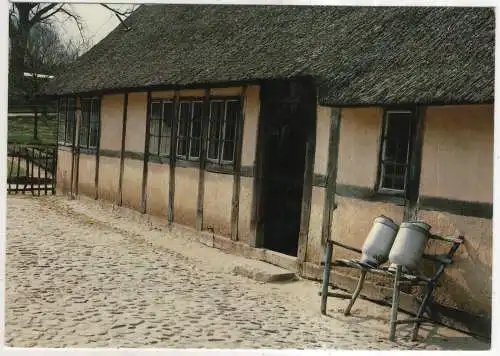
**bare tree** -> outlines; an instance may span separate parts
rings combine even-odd
[[[25,104],[34,104],[34,137],[36,141],[38,134],[38,109],[36,96],[41,84],[48,79],[39,73],[52,74],[62,65],[76,59],[83,51],[89,47],[89,43],[85,37],[85,24],[83,20],[69,3],[29,3],[11,2],[9,9],[9,37],[10,43],[9,60],[9,104],[12,100],[21,102]],[[78,28],[82,41],[68,40],[62,38],[55,25],[62,20],[64,26],[66,21],[72,21]],[[136,7],[123,11],[118,10],[106,4],[101,4],[104,8],[114,13],[123,25],[123,18],[129,15]],[[29,72],[31,76],[25,77],[24,72]],[[41,118],[47,118],[45,114]],[[44,103],[43,108],[47,108]]]
[[[20,84],[22,87],[23,76],[29,55],[29,44],[30,34],[37,25],[45,24],[50,25],[54,20],[57,15],[62,15],[76,24],[83,40],[84,34],[85,23],[69,3],[43,3],[11,2],[9,10],[10,67],[9,85],[13,85]],[[110,11],[112,11],[122,22],[122,17],[128,16],[134,9],[124,11],[120,11],[106,4],[100,4]]]

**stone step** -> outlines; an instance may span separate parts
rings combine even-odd
[[[289,282],[298,280],[297,275],[293,272],[273,265],[268,263],[256,260],[247,260],[243,261],[237,261],[239,262],[233,266],[233,274],[243,276],[257,281],[266,283],[281,282]]]

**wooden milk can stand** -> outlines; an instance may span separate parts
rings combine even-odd
[[[424,312],[438,281],[448,265],[452,264],[454,254],[464,242],[464,238],[461,234],[457,237],[436,235],[429,232],[425,223],[419,221],[403,223],[389,255],[392,263],[390,267],[373,264],[367,264],[366,261],[353,259],[338,259],[332,262],[333,247],[334,245],[363,255],[363,251],[330,239],[326,241],[322,290],[318,293],[321,297],[321,313],[326,315],[327,297],[333,297],[351,299],[343,314],[348,316],[362,289],[367,272],[370,272],[394,278],[392,300],[389,321],[389,340],[394,341],[397,324],[414,324],[412,332],[412,341],[416,341],[421,323],[431,321],[423,317]],[[403,286],[425,286],[425,294],[421,301],[415,318],[410,318],[398,320],[397,315],[399,304],[400,291]],[[354,268],[360,270],[360,276],[353,294],[329,292],[330,276],[333,267]],[[421,237],[420,242],[425,248],[425,242],[429,239],[445,242],[450,246],[448,252],[444,255],[430,255],[418,250],[408,253],[407,249],[415,247],[418,243],[409,239]],[[435,274],[428,276],[415,270],[421,257],[436,264]],[[385,257],[381,256],[378,261],[384,261]],[[404,266],[402,263],[408,262],[408,266]],[[414,235],[415,230],[421,235]]]

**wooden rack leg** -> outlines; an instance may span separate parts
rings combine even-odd
[[[398,265],[396,271],[395,275],[393,293],[391,313],[389,325],[390,326],[389,335],[389,341],[395,341],[395,336],[397,317],[398,309],[399,305],[400,287],[400,278],[402,270],[402,266]]]
[[[426,294],[419,308],[417,313],[416,318],[419,319],[421,318],[429,301],[434,289],[434,283],[433,285],[432,283],[428,285]],[[418,336],[418,331],[421,323],[418,320],[417,323],[416,321],[412,330],[412,335],[411,339],[412,341],[416,341]]]
[[[358,283],[349,303],[343,314],[346,316],[350,315],[350,312],[352,308],[362,289],[364,281],[366,277],[367,271],[366,269],[362,269]]]
[[[321,313],[326,316],[326,308],[328,295],[328,291],[330,276],[333,245],[331,240],[327,240],[325,248],[325,262],[323,279],[322,283],[321,306]]]

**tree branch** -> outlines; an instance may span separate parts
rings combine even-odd
[[[62,7],[66,4],[61,4],[60,7],[42,17],[39,18],[39,22],[41,22],[52,16],[57,13],[61,11]]]
[[[61,8],[60,11],[66,14],[66,15],[74,20],[78,28],[82,41],[85,41],[85,38],[83,32],[83,25],[82,25],[80,17],[70,12],[64,8]]]
[[[130,30],[130,29],[125,23],[121,16],[123,16],[125,17],[129,15],[133,12],[133,10],[129,10],[124,12],[121,12],[103,3],[100,4],[100,5],[113,12],[120,22],[125,28],[126,31]]]
[[[53,4],[50,4],[38,11],[29,21],[30,25],[32,25],[40,21],[41,17],[55,7],[59,5],[60,4],[55,3],[51,3]],[[61,9],[64,4],[62,5],[60,5],[59,9]]]
[[[133,11],[134,10],[129,10],[124,12],[120,12],[119,10],[113,8],[106,4],[102,3],[99,5],[101,5],[109,10],[113,12],[117,15],[126,16],[130,15]],[[120,21],[122,21],[121,18]]]

